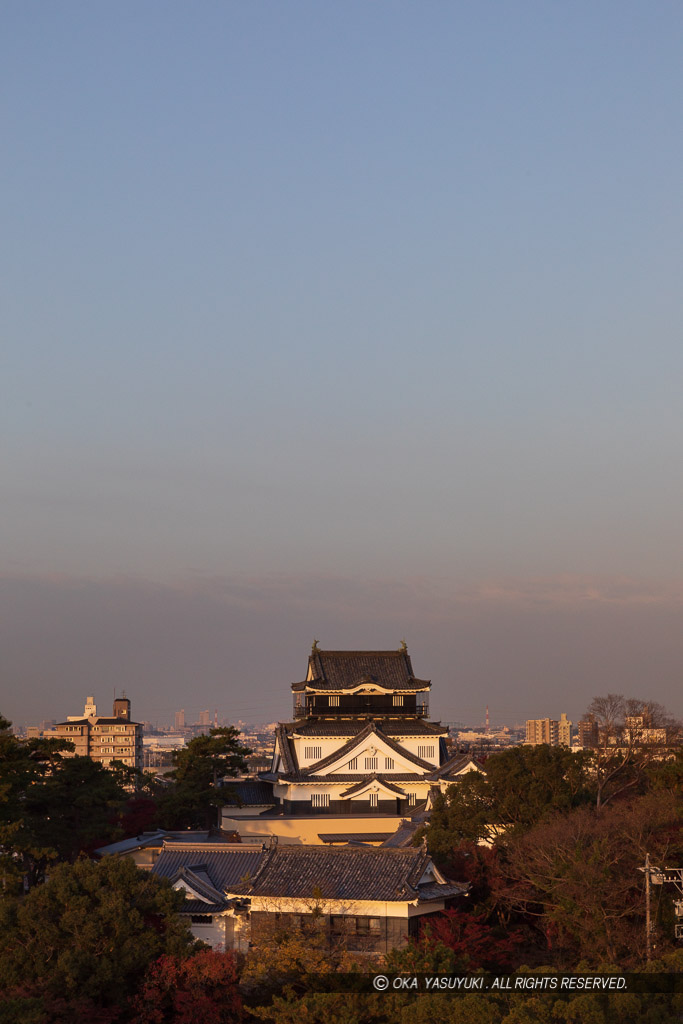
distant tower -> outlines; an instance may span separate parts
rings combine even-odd
[[[217,709],[215,709],[214,720],[214,728],[218,728],[218,714]]]
[[[176,731],[185,728],[185,712],[183,708],[179,711],[175,712],[175,727]]]
[[[488,703],[486,707],[485,726],[485,731],[487,735],[489,732],[490,725],[489,716],[489,708]]]
[[[200,726],[210,726],[210,710],[205,710],[200,712],[199,721]]]

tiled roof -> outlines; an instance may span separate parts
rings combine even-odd
[[[373,774],[362,779],[341,794],[342,797],[350,797],[362,791],[369,784],[374,781],[378,781],[386,788],[400,797],[405,797],[406,793],[389,780],[394,777],[382,776],[373,773]]]
[[[475,758],[468,754],[456,754],[439,767],[431,772],[428,777],[434,780],[445,778],[452,776],[457,776],[472,762],[480,768],[484,772],[483,768]]]
[[[194,869],[184,867],[180,869],[172,879],[174,885],[179,881],[183,882],[200,898],[202,897],[215,906],[224,906],[227,902],[227,898],[224,893],[218,890],[210,881],[206,867],[202,865]],[[190,901],[192,896],[188,894]]]
[[[382,845],[383,848],[398,848],[411,847],[414,835],[419,825],[416,823],[405,821],[399,826],[396,832],[387,838]]]
[[[173,880],[182,869],[199,870],[205,872],[214,888],[220,891],[236,894],[246,892],[249,887],[249,880],[255,875],[264,854],[262,846],[245,844],[183,843],[165,844],[152,869],[152,873]]]
[[[227,899],[218,903],[207,903],[198,899],[191,899],[188,894],[178,913],[185,915],[211,915],[225,909],[230,904]]]
[[[165,830],[155,830],[157,831],[143,833],[137,836],[118,841],[99,848],[94,851],[97,856],[107,856],[118,855],[132,852],[150,845],[160,845],[162,841],[168,834]]]
[[[452,897],[464,894],[469,888],[468,884],[448,883],[439,883],[435,882],[418,886],[418,891],[420,900],[428,901]]]
[[[350,737],[355,735],[365,727],[367,723],[365,719],[343,719],[338,721],[326,719],[319,720],[285,723],[284,726],[288,733],[301,736],[316,737],[336,736],[343,737]],[[380,728],[386,735],[398,737],[407,737],[427,735],[446,735],[449,728],[438,723],[430,723],[417,719],[393,719],[374,716]]]
[[[222,843],[239,842],[239,836],[233,832],[225,833],[221,830],[199,831],[189,830],[177,832],[171,832],[161,829],[151,832],[144,832],[136,836],[115,842],[99,848],[94,851],[98,856],[121,855],[150,846],[161,846],[162,842],[203,842]]]
[[[251,889],[250,896],[314,899],[314,893],[319,891],[324,899],[369,901],[378,900],[389,902],[411,900],[419,898],[418,883],[431,859],[423,848],[387,849],[368,846],[276,846],[266,853]]]
[[[285,773],[288,774],[297,772],[298,767],[285,726],[279,723],[275,731],[278,748],[280,752],[282,764]]]
[[[273,795],[273,788],[271,784],[262,780],[247,779],[229,783],[224,786],[223,793],[226,805],[253,806],[273,805],[277,802]]]
[[[279,781],[298,781],[303,780],[307,783],[324,783],[328,784],[339,783],[354,783],[358,782],[364,785],[372,775],[368,773],[335,773],[331,775],[315,775],[307,776],[301,775],[300,779],[292,780],[282,776]],[[429,783],[429,779],[425,775],[417,773],[407,773],[393,772],[380,775],[383,780],[394,782]]]
[[[312,680],[292,684],[293,691],[307,688],[336,690],[351,689],[363,682],[374,682],[389,690],[414,690],[429,687],[429,681],[416,679],[413,674],[410,658],[406,650],[390,651],[330,651],[314,650],[309,658],[309,667]]]

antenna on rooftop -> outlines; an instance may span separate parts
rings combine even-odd
[[[485,731],[487,735],[489,732],[490,725],[489,718],[489,708],[488,703],[486,707],[485,726]]]

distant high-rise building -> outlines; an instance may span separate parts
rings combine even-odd
[[[572,721],[568,720],[566,713],[563,712],[558,723],[558,744],[567,747],[571,747],[571,735]]]
[[[539,745],[544,744],[557,745],[558,741],[558,724],[556,720],[547,718],[536,720],[526,720],[526,726],[525,743],[529,745]]]
[[[578,742],[581,747],[594,747],[598,745],[599,739],[599,735],[598,724],[594,716],[590,714],[578,722]]]
[[[114,700],[112,717],[98,716],[93,698],[89,696],[85,705],[83,716],[69,716],[65,722],[58,723],[48,734],[52,737],[68,740],[73,743],[75,748],[73,752],[65,752],[65,756],[87,756],[109,768],[112,761],[120,761],[131,767],[142,768],[142,725],[131,721],[131,706],[129,698],[119,698]]]
[[[558,745],[571,746],[571,730],[572,722],[568,720],[566,714],[562,713],[559,721],[551,719],[526,720],[526,727],[525,744],[534,745],[548,744],[554,746]]]
[[[183,729],[185,726],[185,712],[183,708],[175,713],[175,730],[177,731]]]
[[[210,726],[210,710],[200,711],[199,720],[199,724],[202,726]]]

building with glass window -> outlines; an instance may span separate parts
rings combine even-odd
[[[51,730],[42,735],[68,740],[74,744],[74,752],[65,752],[64,756],[87,756],[109,768],[112,761],[118,761],[130,767],[141,769],[143,764],[142,753],[142,724],[131,721],[131,701],[125,697],[114,699],[112,716],[98,716],[93,697],[88,696],[82,716],[69,716],[65,722],[59,723]]]

